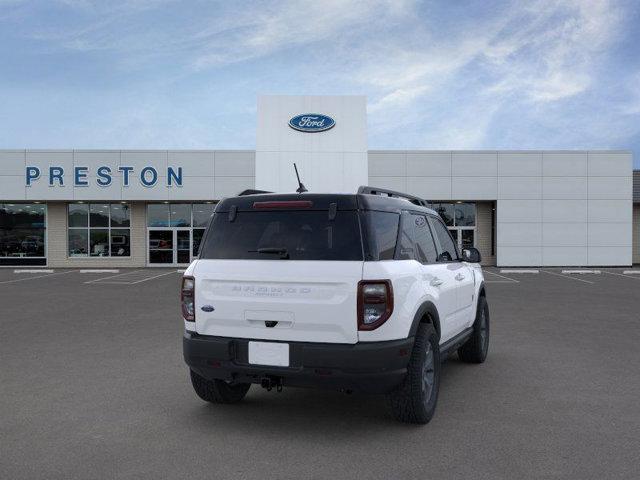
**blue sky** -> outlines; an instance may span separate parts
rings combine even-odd
[[[338,0],[241,2],[134,0],[128,2],[79,0],[43,1],[0,0],[0,148],[253,148],[255,144],[256,100],[258,94],[367,94],[369,148],[488,149],[557,149],[612,148],[633,150],[636,169],[640,163],[640,2],[607,0],[430,2],[368,0],[343,2]]]

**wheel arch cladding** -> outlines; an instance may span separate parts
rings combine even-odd
[[[441,333],[439,315],[436,306],[432,302],[428,301],[420,306],[415,314],[409,334],[410,337],[416,335],[419,324],[423,322],[432,323],[439,338],[440,338]]]

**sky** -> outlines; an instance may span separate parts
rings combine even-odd
[[[640,168],[640,2],[636,0],[427,1],[393,0],[238,1],[88,0],[32,1],[0,0],[0,148],[93,148],[246,149],[255,148],[257,96],[263,94],[366,95],[368,100],[368,143],[370,149],[620,149],[633,151],[635,168]]]

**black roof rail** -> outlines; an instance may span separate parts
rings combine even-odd
[[[244,190],[238,194],[238,196],[242,196],[258,194],[266,194],[273,193],[273,192],[261,190],[251,189],[246,189]]]
[[[360,186],[357,193],[360,194],[367,194],[384,196],[385,195],[389,197],[399,198],[407,200],[413,204],[425,207],[429,207],[428,202],[425,200],[415,196],[391,190],[382,188],[366,186]]]

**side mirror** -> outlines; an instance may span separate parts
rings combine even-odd
[[[473,263],[481,263],[481,255],[478,249],[471,247],[467,247],[462,250],[462,260],[466,262]]]

